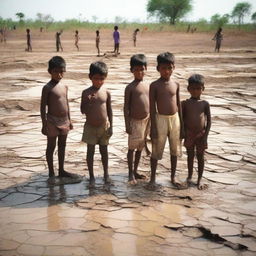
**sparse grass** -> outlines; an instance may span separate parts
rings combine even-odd
[[[0,27],[6,27],[11,29],[14,25],[18,28],[25,29],[23,28],[39,29],[40,27],[47,28],[48,31],[67,30],[86,29],[90,30],[105,29],[112,29],[117,24],[113,23],[101,23],[85,22],[81,22],[76,19],[67,20],[63,22],[54,22],[50,24],[46,24],[39,21],[29,20],[24,21],[20,23],[19,22],[15,22],[10,19],[4,20],[0,18]],[[123,22],[118,25],[121,30],[134,30],[138,27],[141,31],[145,30],[158,32],[162,31],[179,32],[186,32],[189,24],[190,24],[191,28],[196,28],[196,32],[211,32],[217,30],[217,25],[212,24],[207,22],[180,22],[175,25],[171,25],[167,23],[131,23]],[[239,27],[237,24],[227,24],[223,26],[226,31],[236,31],[238,30],[246,32],[256,32],[256,24],[244,24]]]

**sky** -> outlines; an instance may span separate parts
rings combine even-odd
[[[63,21],[67,19],[79,19],[83,21],[87,20],[101,22],[116,22],[116,17],[120,17],[122,20],[139,22],[150,21],[155,21],[152,17],[150,18],[146,10],[148,0],[71,0],[0,0],[0,17],[5,18],[11,18],[14,20],[18,20],[15,14],[19,12],[25,13],[25,19],[36,19],[36,13],[49,14],[53,17],[55,21]],[[203,18],[210,20],[211,16],[217,13],[221,15],[228,13],[230,14],[237,3],[246,1],[252,5],[252,13],[256,12],[256,0],[192,0],[193,10],[184,19],[188,21],[195,21]],[[250,14],[249,17],[245,18],[245,21],[250,22]]]

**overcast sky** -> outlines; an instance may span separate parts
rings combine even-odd
[[[20,12],[24,13],[26,19],[30,18],[35,19],[37,13],[49,14],[53,17],[55,21],[75,18],[76,19],[87,20],[94,21],[93,16],[97,17],[96,21],[103,22],[114,22],[116,16],[122,17],[123,20],[130,21],[139,21],[143,22],[148,20],[148,15],[146,8],[148,0],[71,0],[0,0],[0,16],[3,18],[12,18],[13,20],[17,20],[15,13]],[[227,13],[231,13],[235,5],[239,2],[249,2],[252,6],[252,13],[256,11],[256,0],[192,0],[193,11],[186,16],[186,20],[195,21],[201,18],[210,19],[210,17],[217,13],[222,15]],[[245,21],[250,21],[250,14]]]

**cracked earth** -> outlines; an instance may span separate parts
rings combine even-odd
[[[256,134],[255,130],[256,116],[255,86],[256,78],[256,34],[232,33],[224,35],[223,46],[219,54],[213,52],[214,47],[211,34],[193,34],[158,32],[147,32],[139,35],[137,48],[132,48],[132,31],[121,31],[121,55],[115,58],[109,54],[97,58],[94,43],[94,33],[86,31],[81,32],[80,52],[75,51],[71,32],[64,32],[62,42],[64,50],[61,54],[67,62],[67,70],[63,80],[69,87],[69,99],[74,130],[69,133],[67,143],[65,169],[82,176],[81,183],[56,179],[52,182],[48,182],[47,169],[45,158],[46,138],[41,133],[41,122],[39,108],[42,87],[49,79],[47,72],[47,62],[54,54],[54,34],[49,32],[42,35],[35,30],[32,43],[34,52],[30,53],[24,52],[25,38],[21,31],[10,34],[6,45],[0,45],[0,213],[0,255],[34,256],[59,255],[131,256],[200,255],[233,255],[252,256],[256,254],[256,172]],[[167,147],[157,170],[157,181],[159,185],[155,191],[150,191],[145,188],[147,181],[142,181],[133,186],[127,184],[128,169],[126,160],[127,146],[123,114],[124,88],[133,79],[129,69],[129,60],[132,54],[145,53],[148,59],[148,69],[144,80],[150,82],[158,78],[156,67],[156,56],[163,51],[173,52],[176,57],[176,68],[173,76],[181,84],[181,100],[189,98],[186,79],[195,72],[204,75],[206,79],[205,90],[202,97],[211,103],[212,125],[209,137],[203,181],[210,186],[206,191],[198,191],[195,186],[185,190],[177,190],[170,184],[170,161]],[[109,144],[109,170],[113,185],[104,187],[102,166],[98,149],[95,156],[96,189],[88,189],[88,171],[86,165],[86,145],[80,141],[85,119],[80,113],[80,102],[81,92],[89,85],[88,70],[90,63],[97,60],[103,60],[109,66],[109,74],[104,86],[111,90],[114,119],[114,133]],[[177,178],[183,182],[187,175],[186,154],[183,148],[183,155],[178,161]],[[106,30],[101,33],[101,46],[102,52],[112,51],[111,31]],[[138,170],[149,177],[149,158],[144,151]],[[57,169],[57,155],[55,154],[55,165]],[[198,177],[195,168],[194,181]]]

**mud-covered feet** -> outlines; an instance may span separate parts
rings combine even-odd
[[[203,184],[199,183],[197,185],[198,190],[204,190],[208,189],[208,185],[207,184]]]
[[[129,177],[128,182],[129,185],[136,185],[137,183],[136,179],[133,177]]]
[[[160,185],[158,185],[154,182],[150,181],[145,187],[146,189],[152,191],[156,190],[159,186]]]
[[[49,178],[54,177],[55,177],[55,175],[54,171],[49,171]]]
[[[89,179],[89,183],[88,187],[91,188],[95,188],[95,178],[94,177]]]
[[[141,174],[135,173],[134,172],[134,177],[136,180],[139,179],[146,179],[146,176]]]
[[[171,183],[175,188],[180,190],[188,188],[187,187],[187,183],[184,183],[178,182],[175,180],[171,180]]]
[[[78,176],[78,175],[71,173],[68,172],[64,170],[60,171],[59,172],[58,178],[59,177],[74,178],[77,178]]]

